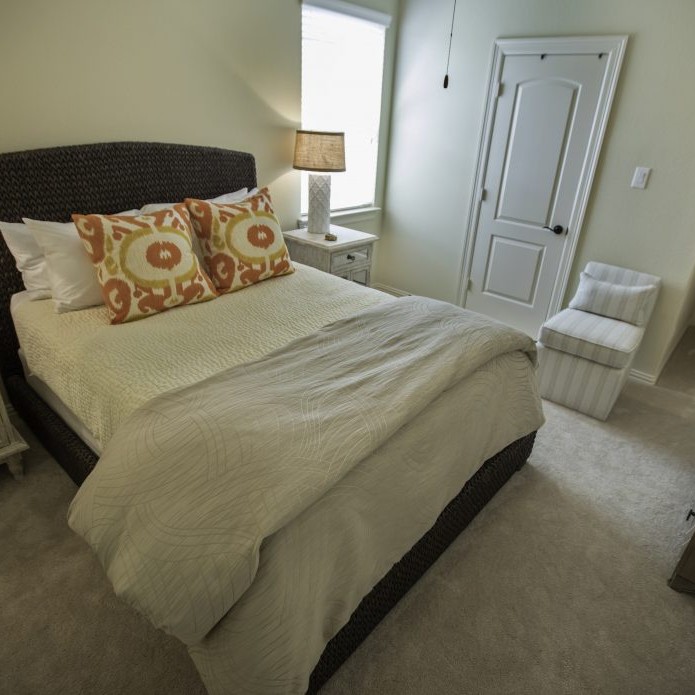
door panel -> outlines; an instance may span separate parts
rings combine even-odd
[[[539,272],[542,265],[544,250],[543,246],[531,244],[513,239],[493,236],[484,286],[485,293],[504,299],[523,303],[532,306],[535,297]]]
[[[589,144],[597,119],[607,62],[596,54],[539,54],[505,56],[501,71],[501,95],[497,98],[483,183],[485,194],[480,207],[470,270],[470,280],[465,306],[498,319],[536,336],[547,314],[568,237],[564,232],[572,219]],[[543,228],[562,225],[562,235]]]
[[[536,81],[516,85],[516,101],[511,120],[509,143],[500,189],[500,196],[497,218],[540,226],[547,224],[555,204],[557,189],[555,184],[566,158],[566,151],[576,106],[576,96],[579,85],[565,81],[551,80],[546,82]],[[529,177],[528,165],[533,160],[535,168],[535,177]]]

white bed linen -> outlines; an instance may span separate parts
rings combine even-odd
[[[378,303],[394,299],[389,295],[351,283],[300,264],[296,264],[296,273],[266,281],[202,304],[177,308],[139,321],[120,325],[109,325],[106,307],[102,306],[56,315],[50,300],[27,301],[20,295],[13,299],[11,311],[21,348],[30,373],[46,385],[92,435],[94,448],[102,449],[122,421],[136,408],[156,396],[172,389],[194,383],[232,366],[256,359],[300,336],[306,335],[326,324]]]
[[[154,398],[123,422],[72,502],[68,516],[70,526],[92,546],[118,593],[161,628],[190,645],[200,642],[252,584],[263,543],[331,489],[345,475],[409,425],[443,393],[500,355],[522,352],[529,366],[535,365],[536,345],[530,337],[505,325],[447,303],[421,297],[406,297],[359,312],[294,341],[262,359],[229,369],[203,381]],[[481,430],[488,426],[491,416],[482,408],[472,423]],[[383,461],[398,476],[401,459]]]
[[[30,385],[39,395],[97,455],[101,453],[101,447],[89,430],[80,420],[44,382],[31,372],[21,346],[18,352],[25,378]],[[11,313],[22,303],[35,300],[34,292],[25,290],[11,296],[10,307]]]
[[[441,395],[426,410],[352,470],[313,505],[263,543],[255,579],[246,592],[202,642],[188,648],[210,695],[255,695],[300,694],[306,692],[309,676],[326,644],[348,620],[361,600],[390,568],[421,538],[482,462],[513,441],[539,428],[544,423],[534,370],[526,356],[519,352],[498,357]]]
[[[538,428],[543,423],[533,367],[521,352],[498,357],[438,397],[426,410],[352,470],[326,494],[263,544],[258,571],[252,585],[203,641],[188,648],[211,694],[304,692],[309,674],[328,639],[346,622],[362,597],[432,524],[440,512],[484,460],[514,440]],[[109,330],[125,328],[108,326],[103,307],[56,317],[49,302],[20,303],[13,312],[23,346],[39,343],[28,363],[65,402],[74,397],[71,408],[100,432],[104,442],[132,409],[159,393],[260,356],[331,321],[392,298],[298,265],[298,272],[196,307],[185,307],[129,325],[146,329],[159,320],[158,340],[145,348],[153,360],[128,371],[128,357],[135,354],[136,335],[126,332],[117,335],[114,346],[119,357],[98,362],[92,356],[110,348]],[[224,339],[208,334],[192,312],[224,303],[230,325],[223,327]],[[91,381],[101,393],[116,393],[116,398],[94,417],[89,416],[98,399],[79,394]],[[41,321],[47,322],[53,337],[50,348],[40,348]],[[214,364],[201,367],[199,357],[207,353]],[[164,374],[147,380],[154,363]],[[261,334],[264,346],[243,337]],[[184,335],[196,334],[186,350]],[[182,380],[180,370],[187,367],[189,381]],[[361,566],[356,582],[351,568]]]

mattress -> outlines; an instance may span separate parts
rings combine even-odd
[[[352,283],[295,262],[296,273],[266,281],[208,302],[179,308],[126,324],[110,326],[105,306],[60,314],[55,313],[51,300],[27,301],[23,293],[13,298],[11,309],[25,367],[32,384],[93,450],[100,452],[123,420],[139,406],[164,392],[200,381],[229,367],[254,360],[329,323],[379,303],[394,300],[390,295]]]

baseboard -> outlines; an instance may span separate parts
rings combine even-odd
[[[629,375],[630,378],[638,382],[650,385],[655,385],[658,377],[652,374],[633,369],[631,369]]]
[[[387,293],[399,297],[410,296],[410,293],[384,284],[378,283],[372,283],[371,286],[373,288]]]

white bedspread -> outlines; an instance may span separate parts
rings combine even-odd
[[[101,448],[108,442],[120,423],[139,406],[161,393],[202,380],[229,367],[251,361],[329,323],[381,302],[394,300],[391,296],[343,280],[297,263],[295,273],[266,281],[206,303],[176,309],[135,322],[111,326],[104,306],[56,315],[51,300],[18,302],[13,305],[12,313],[20,344],[31,372],[48,386],[90,431]]]
[[[526,356],[518,352],[498,357],[447,391],[378,450],[355,467],[325,495],[263,544],[257,574],[249,589],[202,642],[188,648],[210,695],[240,695],[305,694],[310,674],[330,638],[341,629],[364,596],[434,523],[441,511],[476,471],[481,463],[514,440],[539,428],[543,421],[533,370]]]
[[[72,504],[69,523],[94,547],[117,591],[160,626],[187,642],[212,692],[301,692],[317,654],[381,573],[382,557],[393,563],[415,540],[423,522],[429,524],[474,470],[456,471],[458,455],[476,465],[499,448],[538,427],[543,419],[530,365],[536,354],[533,341],[521,333],[448,305],[420,298],[408,298],[375,308],[302,339],[256,363],[235,368],[204,382],[157,398],[124,422]],[[354,562],[345,577],[336,577],[336,549],[310,556],[312,564],[327,567],[302,578],[317,590],[304,595],[304,603],[290,607],[316,617],[308,633],[294,633],[288,644],[278,645],[261,614],[249,618],[276,646],[271,669],[259,671],[260,653],[227,680],[225,663],[238,657],[229,648],[239,642],[228,636],[248,627],[245,621],[230,623],[230,608],[253,593],[260,557],[273,563],[277,555],[260,550],[284,532],[291,532],[366,463],[397,479],[411,458],[421,468],[422,452],[404,456],[403,444],[417,448],[425,442],[433,459],[442,459],[446,465],[418,475],[422,489],[435,480],[434,506],[423,500],[424,511],[390,521],[400,542],[384,545],[378,540],[395,534],[369,525],[377,543],[364,538],[367,551],[345,549]],[[496,428],[479,385],[492,382],[496,402],[519,400],[525,407]],[[468,438],[432,439],[430,430],[465,424],[441,416],[466,404]],[[337,544],[351,540],[353,531],[339,515],[336,523],[326,514],[317,538]],[[369,517],[385,499],[359,495],[353,513],[357,522],[361,508]],[[316,540],[304,530],[293,548],[298,553]],[[323,598],[339,580],[341,601]],[[301,553],[288,568],[301,568]],[[474,396],[462,399],[461,388]]]

